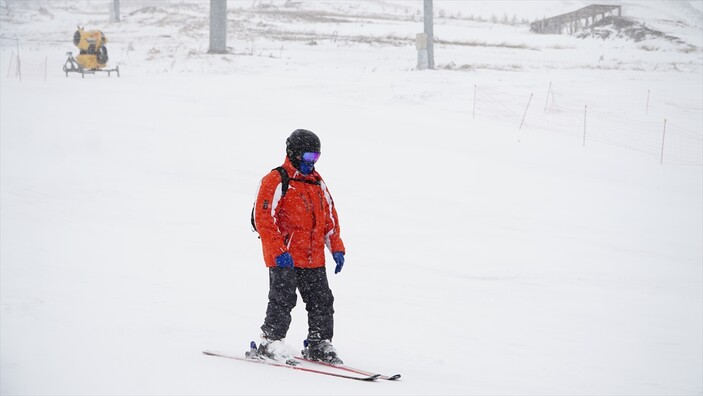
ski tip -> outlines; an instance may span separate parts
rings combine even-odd
[[[394,381],[397,380],[401,378],[401,374],[396,374],[391,376],[386,380]]]

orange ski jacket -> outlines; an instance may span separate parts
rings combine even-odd
[[[332,252],[346,252],[341,238],[338,218],[334,203],[327,187],[320,175],[315,171],[306,176],[296,170],[287,157],[283,166],[289,176],[289,187],[284,197],[282,191],[282,178],[278,171],[273,170],[262,179],[258,190],[254,211],[255,224],[261,240],[264,260],[267,267],[276,267],[275,258],[286,251],[291,254],[295,267],[304,268],[324,267],[325,263],[324,246]]]

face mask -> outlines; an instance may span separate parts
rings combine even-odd
[[[314,169],[314,163],[308,162],[302,162],[301,160],[300,165],[300,172],[305,175],[308,175],[312,173]]]

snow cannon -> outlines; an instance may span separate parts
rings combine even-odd
[[[107,69],[108,55],[107,49],[105,45],[107,43],[107,39],[103,33],[99,30],[91,30],[87,31],[82,27],[78,26],[78,30],[74,33],[73,40],[73,44],[80,50],[79,55],[74,58],[71,52],[67,53],[68,58],[64,65],[63,69],[67,77],[69,72],[74,72],[81,73],[84,78],[84,74],[94,74],[99,71],[107,72],[109,77],[111,72],[116,72],[119,78],[119,67],[112,69]]]
[[[78,64],[87,69],[101,69],[106,66],[108,59],[107,49],[105,46],[107,40],[104,34],[99,30],[95,30],[85,31],[82,27],[78,27],[78,30],[74,33],[73,42],[79,49],[80,53],[76,58]]]

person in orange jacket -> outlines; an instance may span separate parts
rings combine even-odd
[[[329,286],[325,268],[325,246],[329,249],[336,264],[335,275],[342,270],[344,263],[345,247],[340,235],[340,227],[334,202],[326,185],[319,173],[314,168],[322,152],[319,137],[309,130],[297,129],[286,140],[286,158],[282,166],[271,171],[261,180],[254,209],[254,225],[260,236],[265,264],[269,271],[269,299],[262,331],[258,354],[274,360],[297,364],[284,341],[291,322],[291,312],[297,301],[296,288],[300,292],[308,313],[308,336],[303,354],[306,358],[333,364],[343,364],[331,342],[333,335],[334,298]]]

